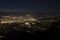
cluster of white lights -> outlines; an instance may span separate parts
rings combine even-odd
[[[30,23],[26,22],[25,25],[30,25]]]

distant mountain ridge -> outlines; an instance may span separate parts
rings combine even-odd
[[[8,12],[0,11],[0,15],[23,15],[27,14],[38,15],[60,15],[60,13],[46,13],[34,12]]]

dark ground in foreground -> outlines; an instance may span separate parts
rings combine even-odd
[[[39,31],[33,32],[35,33],[31,33],[20,31],[12,30],[8,31],[5,35],[6,35],[6,38],[1,40],[60,40],[60,21],[59,21],[55,23],[52,23],[51,27],[47,30],[50,31],[48,33]]]
[[[6,38],[2,40],[60,40],[60,33],[56,32],[52,33],[48,33],[48,34],[40,32],[30,33],[18,31],[16,31],[9,33],[9,32],[6,34]]]

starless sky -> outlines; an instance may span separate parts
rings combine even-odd
[[[0,10],[3,11],[23,11],[21,12],[29,11],[36,12],[49,13],[60,13],[60,2],[57,0],[0,0]]]

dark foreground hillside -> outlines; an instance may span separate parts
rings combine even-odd
[[[12,33],[8,33],[7,36],[6,40],[24,40],[22,39],[27,40],[46,40],[51,39],[51,36],[49,34],[45,34],[41,32],[30,33],[18,31],[14,31],[14,33],[12,30]]]
[[[13,31],[10,33],[8,32],[6,36],[7,36],[6,39],[7,40],[56,40],[60,39],[57,35],[59,34],[52,34],[54,33],[50,34],[52,33],[47,34],[40,32],[30,33],[18,31]]]
[[[11,30],[7,30],[9,31],[5,34],[6,36],[7,37],[3,40],[60,40],[60,21],[58,21],[53,23],[52,23],[49,29],[48,30],[48,34],[46,31],[42,32],[41,31],[37,31],[33,33],[29,33],[24,31],[18,31],[13,29]]]

